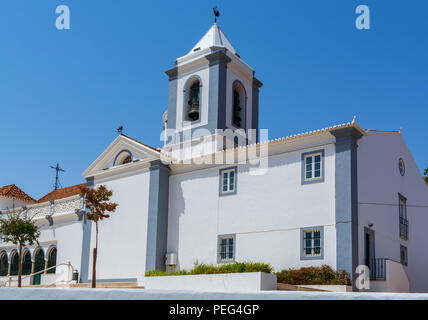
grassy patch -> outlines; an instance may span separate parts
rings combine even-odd
[[[167,273],[163,271],[157,270],[153,270],[146,272],[145,276],[149,277],[152,276],[163,276],[186,275],[209,274],[234,273],[255,272],[259,272],[272,273],[272,268],[269,264],[252,262],[244,262],[240,263],[236,262],[231,264],[214,265],[200,264],[195,264],[195,267],[191,271],[182,270],[172,273]]]

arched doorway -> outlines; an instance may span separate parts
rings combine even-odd
[[[45,264],[44,253],[42,249],[38,249],[35,255],[35,261],[33,274],[41,271],[44,270],[45,266]],[[42,274],[41,273],[33,276],[33,279],[32,284],[35,285],[40,285],[41,283],[41,278]]]
[[[0,253],[0,276],[7,276],[8,274],[8,261],[7,254],[5,252],[1,252],[3,253]]]
[[[57,251],[56,247],[53,247],[49,250],[48,255],[48,268],[50,268],[56,266],[57,255]],[[52,268],[47,271],[47,273],[55,273],[56,269],[57,268]]]
[[[19,256],[17,252],[15,251],[14,250],[11,254],[11,259],[10,257],[11,264],[10,275],[18,275],[18,268]]]
[[[27,275],[31,274],[32,264],[31,258],[31,254],[30,251],[26,250],[24,253],[23,257],[22,270],[22,275]]]

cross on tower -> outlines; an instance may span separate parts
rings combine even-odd
[[[53,185],[54,189],[55,190],[56,190],[61,187],[61,185],[59,181],[59,172],[65,172],[65,170],[61,168],[60,167],[58,162],[56,166],[57,167],[51,166],[49,167],[51,168],[55,170],[56,170],[56,175],[55,184]]]

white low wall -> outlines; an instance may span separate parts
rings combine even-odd
[[[8,277],[0,277],[0,286],[14,287],[18,285],[18,277],[16,276],[10,276]],[[56,274],[47,274],[41,276],[41,285],[45,285],[46,286],[51,285],[55,285],[57,278]],[[22,276],[22,284],[23,286],[27,286],[31,285],[31,277],[26,276]]]
[[[403,265],[402,264],[392,260],[386,260],[386,281],[370,281],[370,287],[369,291],[374,292],[389,292],[406,293],[410,292],[410,283]]]
[[[265,290],[277,290],[277,280],[276,275],[260,272],[250,272],[246,273],[209,274],[194,275],[172,276],[144,277],[139,285],[143,285],[147,289],[180,290],[214,292],[226,292],[230,291],[239,292],[237,291],[251,292]]]

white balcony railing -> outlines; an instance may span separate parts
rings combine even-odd
[[[56,217],[63,216],[71,214],[76,214],[77,211],[83,209],[83,203],[82,199],[80,195],[76,195],[67,198],[56,200],[50,202],[46,202],[29,205],[28,206],[5,210],[0,211],[1,215],[18,212],[25,216],[30,217],[37,221],[37,220],[42,219],[48,219]]]

